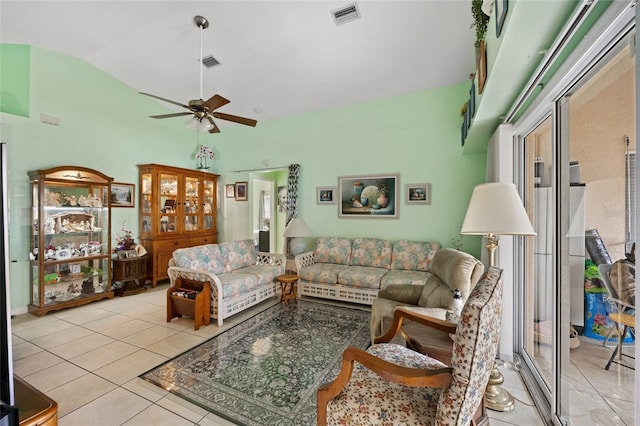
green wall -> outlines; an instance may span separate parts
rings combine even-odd
[[[250,203],[224,198],[224,184],[250,180],[254,169],[283,168],[294,162],[301,165],[299,212],[316,236],[342,235],[439,241],[443,246],[451,246],[451,239],[457,237],[473,186],[484,181],[486,153],[463,155],[459,135],[459,107],[467,98],[468,82],[457,85],[264,122],[253,128],[243,126],[223,127],[220,135],[199,134],[200,143],[206,142],[216,153],[211,170],[221,175],[219,187],[219,241],[251,237]],[[97,169],[121,182],[138,183],[136,164],[155,163],[195,168],[196,134],[184,127],[183,120],[151,120],[146,116],[168,112],[161,105],[79,59],[32,47],[24,72],[30,74],[30,118],[0,112],[0,138],[8,144],[9,166],[11,285],[12,308],[22,308],[28,304],[30,213],[28,171],[60,165],[78,165]],[[401,192],[405,183],[431,182],[432,186],[432,204],[427,206],[406,206],[401,196],[398,219],[337,219],[337,206],[316,205],[316,187],[337,185],[338,176],[399,172]],[[114,208],[112,214],[112,234],[117,234],[123,222],[137,236],[137,202],[136,209]],[[480,238],[465,237],[463,249],[479,257]],[[2,49],[0,65],[2,74],[17,49]],[[40,113],[60,118],[60,126],[40,123]],[[0,91],[5,92],[14,83],[2,78]]]
[[[29,90],[30,46],[26,45],[6,44],[0,44],[0,112],[5,112],[25,117],[29,117]]]

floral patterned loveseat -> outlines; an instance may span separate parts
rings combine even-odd
[[[190,279],[211,283],[211,318],[217,319],[218,326],[223,326],[223,319],[228,317],[273,296],[276,292],[274,277],[285,273],[286,256],[280,254],[257,252],[253,240],[227,242],[219,244],[209,244],[175,250],[169,264],[168,272],[172,287],[179,276]]]
[[[295,261],[299,277],[298,294],[303,295],[340,300],[371,305],[381,289],[398,284],[411,284],[424,285],[431,274],[431,264],[436,252],[440,249],[440,243],[410,241],[402,240],[394,242],[387,240],[371,238],[363,238],[319,237],[316,241],[314,250],[296,256]]]

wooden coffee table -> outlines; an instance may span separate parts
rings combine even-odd
[[[292,299],[297,302],[296,284],[299,278],[296,274],[285,274],[285,275],[276,276],[275,280],[281,285],[281,302],[284,302],[285,306],[287,306],[290,299]]]

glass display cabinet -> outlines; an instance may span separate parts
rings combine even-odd
[[[32,236],[30,246],[31,284],[29,312],[41,316],[50,311],[82,305],[99,299],[112,298],[114,294],[111,288],[110,207],[110,195],[112,178],[92,169],[72,166],[62,166],[44,170],[32,171],[28,173],[32,189]]]
[[[140,180],[139,184],[140,192],[140,237],[141,243],[149,253],[149,262],[147,270],[151,272],[152,287],[156,287],[158,281],[168,278],[167,267],[175,249],[217,242],[216,214],[217,210],[217,181],[218,175],[202,171],[152,164],[138,165]]]

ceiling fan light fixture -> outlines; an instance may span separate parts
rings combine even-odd
[[[214,127],[213,126],[209,121],[210,120],[201,119],[199,122],[198,126],[198,130],[200,131],[207,132]]]
[[[209,120],[204,117],[199,117],[195,115],[185,122],[186,127],[192,130],[196,130],[202,132],[207,132],[213,128],[213,124]]]

